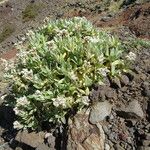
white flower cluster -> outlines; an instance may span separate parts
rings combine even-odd
[[[21,51],[15,55],[17,55],[17,57],[22,58],[26,57],[29,52],[27,51]]]
[[[47,42],[46,42],[49,47],[53,47],[54,43],[55,44],[54,40],[52,40]]]
[[[136,54],[132,52],[129,52],[129,53],[126,57],[128,60],[133,61],[136,59]]]
[[[35,92],[35,96],[41,100],[44,100],[45,99],[44,96],[41,91],[37,90]]]
[[[23,106],[31,104],[30,103],[30,101],[26,98],[28,97],[24,96],[19,98],[18,98],[16,102],[17,102],[17,106]]]
[[[20,112],[21,111],[17,108],[19,107],[15,107],[13,110],[17,116]]]
[[[86,36],[85,38],[84,36],[84,40],[88,42],[94,43],[98,43],[99,41],[99,39],[95,37]]]
[[[75,71],[71,71],[69,74],[72,80],[75,81],[78,79],[78,78],[74,72]]]
[[[21,50],[20,52],[16,54],[17,58],[21,60],[22,64],[26,64],[26,58],[29,53],[30,52],[26,51]]]
[[[13,124],[14,129],[22,129],[23,127],[23,125],[22,125],[17,121],[16,120]]]
[[[33,71],[31,69],[29,70],[25,68],[23,69],[22,69],[21,73],[23,78],[31,80],[32,78],[33,80]]]
[[[6,94],[4,95],[2,95],[1,98],[3,100],[5,100],[5,97],[8,95]]]
[[[8,64],[7,60],[2,58],[0,60],[3,66],[6,67]]]
[[[2,66],[4,66],[4,71],[6,72],[10,70],[10,69],[14,69],[15,65],[14,67],[14,62],[15,61],[11,60],[8,61],[2,58],[1,57]]]
[[[83,66],[86,67],[91,67],[90,61],[84,60],[84,62]]]
[[[58,96],[60,97],[54,98],[52,99],[54,107],[55,106],[56,107],[63,106],[65,109],[66,105],[66,99],[62,96]]]
[[[40,96],[42,95],[41,91],[37,90],[35,91],[35,95]]]
[[[55,40],[50,40],[52,41],[48,41],[47,44],[49,48],[55,49],[57,48],[57,46],[54,41]],[[50,49],[50,50],[51,50],[52,49]]]
[[[99,68],[98,71],[102,76],[106,77],[108,72],[110,72],[110,70],[106,67],[102,68]]]
[[[17,107],[16,106],[13,110],[15,113],[15,115],[20,115],[25,113],[25,112],[21,110]]]
[[[61,29],[55,29],[55,31],[57,34],[57,36],[64,36],[69,35],[68,31],[65,29],[59,30]]]
[[[98,59],[99,63],[103,63],[105,58],[103,54],[102,54],[98,56]]]

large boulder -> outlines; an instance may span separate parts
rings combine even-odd
[[[95,125],[91,125],[88,121],[89,113],[88,114],[84,113],[82,113],[75,115],[75,117],[71,120],[70,118],[69,123],[68,139],[68,143],[67,148],[69,150],[104,150],[105,135],[101,125],[99,123]]]

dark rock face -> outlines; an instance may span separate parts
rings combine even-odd
[[[119,78],[115,77],[117,78],[112,79],[111,82],[112,87],[117,88],[121,88],[121,84]]]

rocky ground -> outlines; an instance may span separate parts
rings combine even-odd
[[[14,57],[17,52],[13,47],[13,43],[17,42],[23,35],[26,31],[28,29],[37,27],[48,14],[53,18],[63,18],[77,16],[84,16],[91,20],[95,26],[102,27],[113,34],[117,35],[128,45],[127,49],[135,52],[137,56],[136,61],[132,66],[134,72],[122,76],[121,79],[114,79],[113,81],[107,80],[105,86],[95,85],[89,97],[92,102],[92,106],[88,109],[78,113],[68,121],[68,125],[64,126],[61,133],[61,129],[54,131],[33,132],[21,131],[18,132],[12,128],[12,124],[15,117],[12,110],[2,104],[3,100],[0,100],[0,149],[5,150],[49,150],[47,149],[68,150],[133,150],[137,149],[142,150],[150,150],[150,59],[150,44],[149,40],[150,36],[150,3],[145,1],[124,1],[124,3],[120,3],[119,7],[114,2],[111,7],[107,4],[97,0],[68,1],[52,1],[46,0],[42,1],[46,5],[45,9],[41,9],[36,13],[36,17],[27,18],[24,20],[21,16],[28,4],[36,3],[40,3],[41,1],[23,1],[11,0],[0,6],[0,23],[1,25],[0,30],[3,31],[3,28],[7,23],[10,27],[10,24],[15,26],[15,30],[4,40],[0,44],[0,51],[3,53],[1,57],[8,59],[14,58]],[[7,92],[8,88],[1,75],[0,82],[1,82],[0,93],[2,95]],[[143,40],[135,37],[146,38],[146,40]],[[2,75],[2,67],[0,72]],[[132,38],[133,40],[128,40]]]

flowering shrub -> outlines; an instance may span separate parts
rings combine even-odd
[[[89,105],[89,88],[92,84],[97,83],[102,84],[106,76],[118,76],[123,72],[127,71],[125,65],[126,61],[122,59],[123,49],[121,42],[116,38],[96,28],[84,18],[75,17],[75,18],[67,20],[59,20],[46,22],[43,27],[34,32],[30,30],[27,34],[27,41],[25,44],[19,43],[17,46],[19,50],[15,63],[5,62],[6,77],[11,79],[13,82],[12,89],[12,93],[14,96],[14,100],[10,101],[19,120],[14,122],[14,128],[28,128],[35,129],[42,126],[41,125],[44,121],[56,124],[65,123],[65,116],[74,108],[77,110]],[[130,55],[125,58],[131,60],[135,59],[134,53],[130,53]]]

